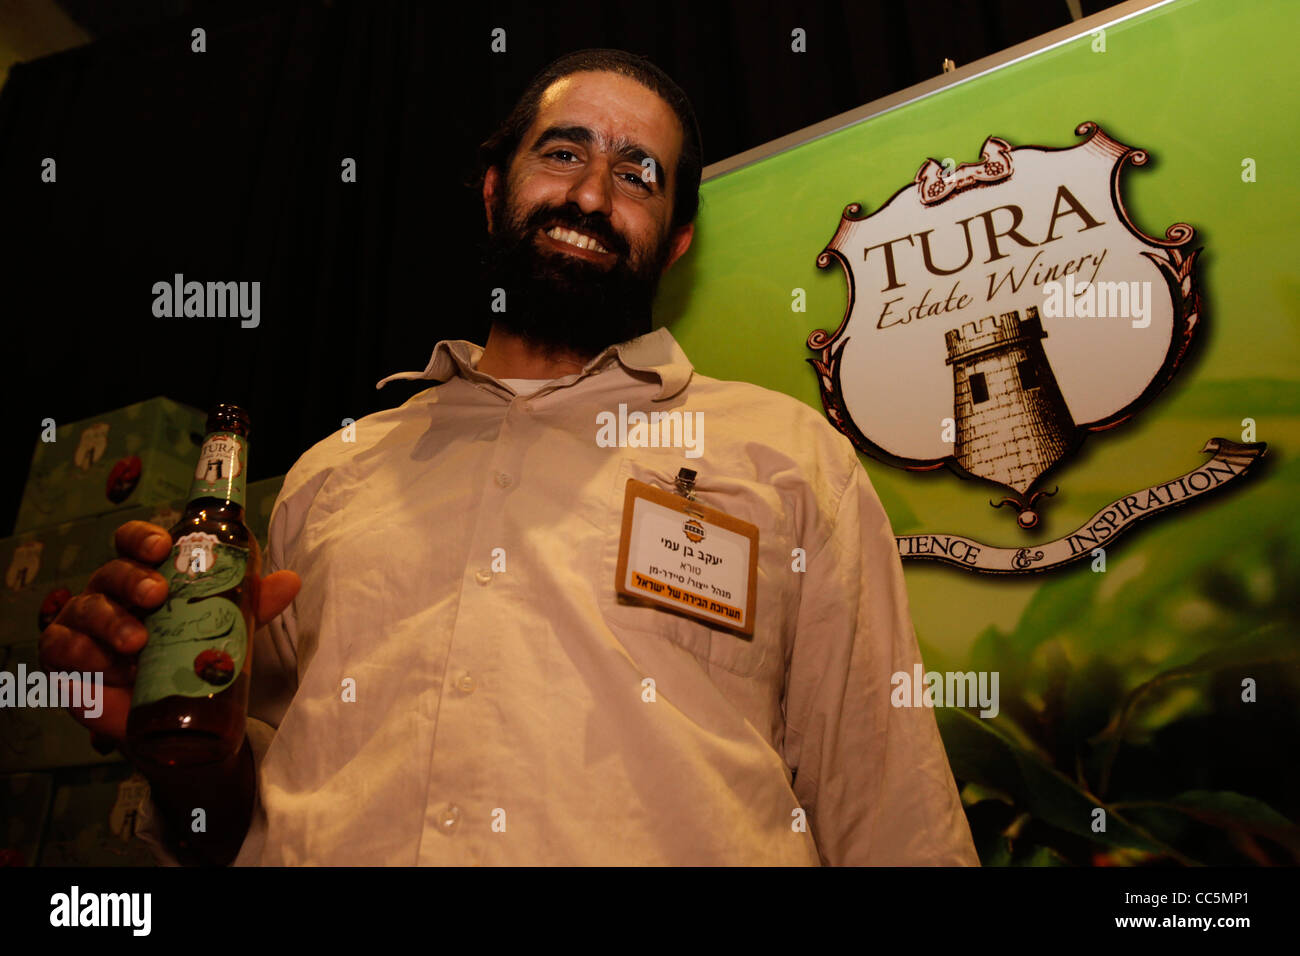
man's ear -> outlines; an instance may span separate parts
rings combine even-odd
[[[694,229],[693,223],[680,227],[674,231],[670,238],[670,254],[664,269],[665,273],[687,250],[692,242]]]
[[[486,171],[483,183],[483,197],[488,229],[490,234],[496,226],[493,220],[493,211],[501,184],[500,172],[496,166],[491,166]]]

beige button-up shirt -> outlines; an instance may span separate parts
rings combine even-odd
[[[977,864],[977,857],[931,710],[890,706],[891,676],[920,661],[890,524],[850,443],[811,408],[781,393],[697,374],[667,329],[607,349],[583,369],[522,397],[476,367],[483,349],[463,341],[440,341],[426,370],[389,376],[443,381],[316,444],[291,468],[272,514],[266,573],[287,567],[302,576],[303,588],[284,615],[256,634],[249,732],[258,762],[258,804],[238,864],[602,864],[658,865]],[[757,622],[752,640],[664,610],[627,603],[615,595],[615,575],[625,484],[630,477],[670,490],[680,467],[695,469],[697,500],[758,526]],[[609,447],[597,441],[599,413],[618,415],[635,411],[699,413],[692,447]]]

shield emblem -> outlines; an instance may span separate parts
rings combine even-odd
[[[1074,130],[1084,141],[1067,148],[1015,146],[995,136],[984,141],[980,160],[962,165],[926,159],[913,179],[871,215],[857,202],[846,207],[834,236],[816,260],[822,269],[838,261],[848,282],[848,308],[836,331],[815,330],[807,339],[827,416],[861,451],[910,471],[948,467],[963,477],[985,480],[1004,489],[1022,527],[1034,527],[1044,478],[1074,453],[1087,436],[1128,420],[1170,380],[1183,360],[1199,324],[1200,298],[1193,279],[1193,229],[1183,222],[1169,226],[1161,240],[1142,233],[1125,208],[1119,183],[1124,168],[1148,163],[1147,152],[1118,143],[1089,121]]]

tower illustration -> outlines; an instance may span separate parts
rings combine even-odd
[[[1023,496],[1043,472],[1057,462],[1074,443],[1076,427],[1040,342],[1046,337],[1036,307],[1027,307],[1023,322],[1016,310],[970,322],[945,334],[949,365],[953,367],[956,434],[953,457],[965,471],[1011,488]]]

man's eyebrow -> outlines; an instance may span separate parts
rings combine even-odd
[[[644,166],[644,161],[649,159],[653,165],[654,184],[662,191],[667,192],[667,172],[663,164],[654,153],[632,140],[625,137],[619,137],[607,143],[599,142],[606,150],[619,158],[628,160]],[[585,146],[592,146],[604,139],[585,126],[551,126],[541,133],[531,148],[530,152],[539,152],[549,144],[558,141],[566,141]]]

